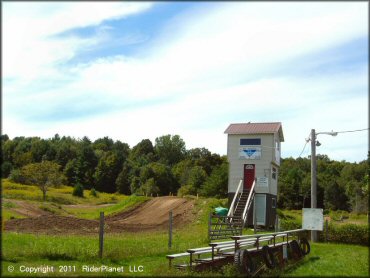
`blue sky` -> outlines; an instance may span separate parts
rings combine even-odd
[[[282,122],[285,139],[282,148],[282,157],[298,156],[311,129],[319,131],[338,131],[368,128],[368,3],[364,2],[259,2],[14,2],[4,2],[2,11],[3,61],[3,123],[2,133],[11,136],[38,136],[50,139],[55,133],[81,138],[86,135],[93,140],[106,136],[134,145],[146,138],[153,139],[164,134],[179,134],[186,142],[187,148],[204,147],[220,154],[226,154],[226,136],[223,132],[231,122]],[[358,161],[365,160],[368,148],[368,131],[353,133],[344,133],[335,137],[320,135],[321,146],[317,151],[337,160]],[[310,151],[307,147],[302,156],[308,156]]]

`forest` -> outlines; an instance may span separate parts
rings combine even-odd
[[[100,138],[92,142],[89,138],[76,139],[68,136],[60,137],[57,133],[53,138],[45,139],[37,137],[16,137],[11,139],[6,135],[1,135],[1,176],[18,183],[39,185],[46,199],[47,187],[62,184],[101,192],[155,196],[167,195],[171,194],[180,196],[193,195],[221,198],[227,197],[228,166],[227,157],[211,152],[205,148],[199,148],[187,149],[184,140],[178,135],[166,135],[156,138],[154,144],[148,139],[144,139],[132,148],[126,143],[112,140],[108,137]],[[367,212],[369,192],[368,188],[369,178],[369,162],[365,160],[358,163],[331,160],[327,155],[317,155],[317,166],[318,206],[325,209],[359,212]],[[288,209],[297,209],[310,206],[310,158],[290,158],[281,158],[281,164],[278,181],[278,207]]]

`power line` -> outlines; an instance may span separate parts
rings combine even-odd
[[[304,151],[307,145],[308,141],[307,140],[299,156],[297,157],[300,158]]]
[[[358,132],[362,131],[369,130],[370,128],[366,128],[364,129],[351,130],[343,131],[339,131],[335,133],[343,133]],[[308,136],[308,139],[306,139],[306,142],[299,156],[297,157],[300,158],[304,151],[307,145],[307,144],[310,140],[310,133]]]
[[[343,131],[339,131],[336,133],[342,133],[357,132],[362,131],[369,130],[370,128],[367,128],[363,129],[351,130]]]
[[[308,142],[310,141],[309,136],[311,135],[309,134],[307,138],[309,139],[304,139],[306,140],[306,142],[299,156],[297,157],[300,158],[304,151],[306,147]]]

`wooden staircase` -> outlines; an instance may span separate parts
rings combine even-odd
[[[235,227],[237,227],[242,228],[243,224],[243,214],[245,207],[246,206],[249,194],[249,191],[246,191],[242,192],[239,198],[231,219],[231,224]]]
[[[242,191],[242,179],[240,182],[227,216],[220,216],[211,214],[209,221],[209,241],[230,238],[231,236],[242,235],[242,230],[244,226],[245,221],[253,199],[255,194],[254,189],[255,182],[253,185],[251,191]]]

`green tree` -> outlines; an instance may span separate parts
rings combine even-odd
[[[190,172],[188,183],[189,184],[193,185],[195,188],[199,189],[207,179],[207,174],[203,169],[202,167],[198,166],[193,166]]]
[[[173,175],[177,181],[180,186],[182,186],[188,184],[190,176],[190,173],[193,166],[193,162],[189,159],[186,159],[179,162],[175,165],[172,167],[172,171]]]
[[[147,180],[153,178],[155,184],[160,190],[160,195],[167,195],[171,192],[177,192],[178,184],[171,171],[170,167],[164,164],[157,162],[153,162],[141,168],[140,175],[140,185],[145,184]]]
[[[159,194],[160,190],[155,181],[154,178],[149,178],[139,189],[139,193],[143,195],[147,195],[147,196]]]
[[[3,178],[7,178],[10,174],[13,168],[13,165],[8,161],[4,161],[6,162],[2,162],[1,167],[1,177]]]
[[[95,169],[98,163],[98,160],[92,147],[91,142],[86,136],[79,142],[77,152],[77,157],[75,162],[73,172],[74,170],[74,175],[73,179],[77,182],[81,183],[86,189],[91,189],[94,185],[94,177]]]
[[[46,199],[46,195],[49,187],[61,185],[64,181],[64,177],[60,170],[60,166],[54,162],[48,161],[44,161],[40,163],[32,163],[25,166],[21,168],[20,173],[24,180],[24,184],[37,185],[42,192],[44,202]]]
[[[120,160],[115,153],[109,151],[104,153],[103,157],[99,160],[94,176],[96,188],[98,191],[102,191],[112,193],[117,191],[116,184],[116,180],[121,169],[122,169],[122,165]]]
[[[225,162],[219,166],[215,167],[210,176],[209,176],[201,189],[201,194],[204,196],[218,198],[223,198],[227,197],[228,189],[228,164],[229,163]]]
[[[54,140],[56,155],[55,153],[55,158],[56,162],[62,166],[64,169],[68,162],[69,162],[77,158],[77,152],[78,146],[76,140],[75,140],[70,137],[63,137],[59,140]]]
[[[132,194],[134,194],[138,193],[138,191],[141,186],[141,182],[139,177],[134,176],[131,180],[130,185],[130,190]]]
[[[72,186],[73,186],[78,183],[78,177],[79,175],[77,165],[77,159],[75,158],[76,159],[69,160],[66,165],[63,171],[66,178],[66,181],[67,185]]]
[[[108,137],[103,137],[105,138],[100,138],[94,141],[94,143],[92,145],[93,149],[96,150],[98,149],[103,151],[106,152],[111,151],[114,143],[113,140]]]
[[[348,198],[346,194],[345,193],[345,189],[341,186],[334,180],[333,181],[329,183],[325,189],[324,201],[324,205],[326,209],[337,210],[349,210],[348,202]]]
[[[224,160],[220,155],[216,154],[212,154],[208,149],[204,148],[195,148],[193,149],[192,149],[187,152],[187,156],[193,163],[193,165],[202,167],[205,172],[206,172],[207,176],[209,176],[214,168],[214,167],[218,166],[222,164]]]
[[[132,193],[131,191],[130,184],[131,184],[130,179],[130,167],[128,162],[126,161],[123,165],[121,172],[119,173],[115,182],[116,186],[117,189],[119,193],[128,195]]]
[[[186,151],[185,142],[183,141],[179,135],[166,135],[155,139],[155,150],[161,162],[168,165],[172,166],[179,162],[185,158]]]

